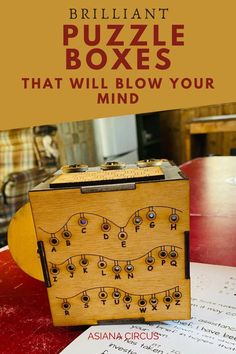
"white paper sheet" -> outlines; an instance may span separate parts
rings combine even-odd
[[[122,325],[102,326],[92,326],[70,344],[67,348],[62,351],[63,354],[151,354],[155,353],[160,354],[225,354],[236,353],[236,268],[192,263],[191,268],[192,292],[192,319],[189,321],[176,321],[160,322],[149,324]],[[115,338],[108,339],[110,335]]]

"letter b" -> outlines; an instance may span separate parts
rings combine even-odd
[[[70,15],[69,19],[77,19],[77,10],[75,8],[71,8],[69,9],[70,11]]]
[[[67,49],[66,52],[66,69],[79,69],[81,65],[81,62],[79,58],[79,51],[76,49]]]

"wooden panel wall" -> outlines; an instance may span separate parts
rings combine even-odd
[[[58,129],[60,141],[59,140],[60,150],[60,155],[61,165],[70,164],[81,163],[85,163],[89,165],[89,166],[93,166],[97,164],[97,155],[95,143],[94,133],[92,121],[81,121],[79,122],[70,122],[64,123],[57,125]]]
[[[185,151],[184,147],[185,137],[187,133],[186,124],[190,122],[192,119],[197,118],[210,116],[234,114],[236,113],[236,103],[226,103],[228,104],[215,105],[185,109],[166,111],[160,112],[159,115],[161,123],[161,134],[164,138],[162,142],[162,151],[166,151],[165,157],[169,159],[173,159],[178,165],[186,161]],[[230,155],[230,148],[236,148],[236,132],[230,133],[219,133],[209,134],[207,140],[207,154]]]

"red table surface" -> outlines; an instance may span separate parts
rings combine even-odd
[[[191,261],[198,262],[236,266],[236,184],[232,185],[226,182],[226,179],[236,176],[236,157],[211,157],[193,160],[183,165],[182,169],[190,177],[191,193],[191,244],[190,257]],[[52,323],[46,289],[43,283],[28,276],[20,270],[11,257],[9,251],[0,252],[0,353],[24,354],[31,353],[39,354],[43,353],[54,354],[58,353],[83,331],[85,327],[54,327]]]
[[[44,283],[34,279],[26,274],[16,265],[11,256],[9,251],[0,252],[0,354],[10,353],[23,354],[33,353],[42,354],[40,353],[54,354],[58,353],[79,335],[85,329],[81,327],[54,327],[52,323],[46,288],[45,289]]]
[[[236,157],[232,156],[219,157],[213,157],[199,158],[186,163],[181,166],[182,171],[190,178],[190,222],[191,238],[190,257],[191,261],[195,262],[215,264],[231,266],[236,266]],[[231,180],[234,184],[228,182]]]

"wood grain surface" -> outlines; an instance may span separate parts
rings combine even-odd
[[[140,319],[147,321],[178,319],[186,319],[190,317],[190,280],[186,278],[185,249],[185,231],[189,231],[189,193],[188,180],[136,183],[136,189],[82,194],[79,188],[60,189],[43,191],[34,191],[30,193],[30,198],[37,237],[38,240],[43,242],[46,256],[47,268],[51,285],[48,289],[48,293],[54,325],[63,325],[95,324],[101,321]],[[149,218],[150,213],[154,213],[154,220]],[[172,214],[177,222],[169,220]],[[99,267],[102,261],[103,267]]]

